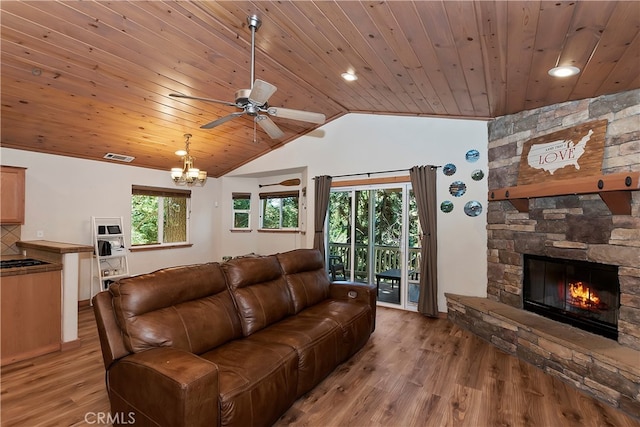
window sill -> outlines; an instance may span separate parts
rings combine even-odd
[[[256,231],[260,232],[273,233],[303,233],[305,232],[299,229],[259,229]]]
[[[129,248],[129,252],[139,252],[157,250],[175,249],[188,247],[192,247],[194,245],[189,243],[183,243],[185,244],[167,245],[149,245],[133,246]]]
[[[233,228],[232,228],[232,229],[228,230],[233,233],[249,233],[253,231],[252,229]]]

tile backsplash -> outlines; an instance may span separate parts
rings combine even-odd
[[[21,252],[16,244],[21,238],[21,225],[1,225],[1,248],[0,255],[9,255],[20,254]]]

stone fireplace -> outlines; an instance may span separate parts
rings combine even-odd
[[[487,293],[490,298],[518,308],[523,308],[524,255],[535,255],[566,260],[586,261],[617,266],[620,289],[620,301],[617,342],[640,351],[640,191],[631,191],[631,215],[614,215],[598,194],[564,195],[529,199],[528,212],[520,212],[508,201],[489,202],[488,211],[488,278]],[[562,128],[593,120],[608,119],[602,168],[603,175],[609,174],[640,171],[640,89],[619,94],[561,104],[497,119],[489,125],[489,169],[488,176],[490,189],[517,185],[518,168],[523,143],[533,137]]]
[[[511,201],[507,200],[489,201],[487,212],[488,249],[487,298],[481,299],[451,295],[447,295],[449,318],[455,323],[490,341],[497,346],[539,367],[547,372],[640,419],[640,191],[628,191],[625,195],[626,213],[622,214],[607,203],[596,190],[592,193],[551,195]],[[601,175],[628,173],[637,179],[640,168],[640,89],[591,99],[568,102],[499,118],[489,124],[489,156],[488,186],[490,190],[517,186],[519,166],[524,143],[530,139],[595,120],[607,120]],[[607,338],[580,331],[552,320],[544,319],[525,310],[525,273],[529,259],[546,259],[559,262],[591,263],[610,266],[619,287],[618,301],[607,301],[619,307],[606,315],[617,317],[606,322],[615,325],[616,332]],[[555,300],[559,293],[547,297],[547,302]]]

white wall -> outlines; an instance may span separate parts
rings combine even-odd
[[[259,196],[260,192],[289,190],[305,188],[306,184],[302,168],[294,172],[288,171],[284,173],[280,171],[269,170],[265,176],[261,174],[238,177],[222,177],[218,217],[222,220],[218,229],[220,238],[215,241],[217,259],[226,256],[237,256],[251,253],[268,254],[283,252],[306,246],[305,234],[273,231],[267,232],[259,232],[259,209],[260,203]],[[252,210],[250,220],[250,232],[231,231],[233,220],[233,211],[232,192],[251,193],[251,202]],[[291,178],[301,178],[301,184],[295,187],[275,186],[260,188],[259,185],[278,183]],[[301,224],[301,229],[305,229],[305,224]]]
[[[168,172],[129,166],[117,163],[93,161],[4,148],[0,148],[0,160],[3,165],[26,167],[26,208],[25,223],[21,229],[21,240],[46,240],[91,245],[90,216],[111,216],[124,218],[126,241],[130,243],[130,201],[132,184],[170,188],[174,187]],[[213,244],[215,234],[214,227],[215,210],[213,201],[220,188],[216,179],[209,179],[204,187],[192,187],[191,210],[191,237],[193,247],[129,253],[130,274],[138,274],[153,271],[163,267],[211,261],[214,255]],[[80,270],[79,299],[88,299],[90,282],[90,254],[82,257]],[[38,237],[37,231],[43,231],[44,237]]]
[[[191,248],[184,248],[132,253],[129,258],[131,274],[150,272],[163,267],[219,260],[225,255],[239,255],[252,252],[266,254],[313,246],[314,176],[406,169],[416,165],[454,163],[459,169],[451,178],[438,172],[438,203],[448,198],[456,204],[453,212],[438,215],[439,263],[439,310],[446,311],[444,292],[486,296],[486,211],[487,188],[486,178],[479,182],[471,181],[470,172],[478,167],[487,173],[487,128],[485,122],[477,121],[396,116],[349,114],[238,169],[220,179],[209,178],[205,187],[192,187]],[[165,187],[172,187],[168,172],[141,168],[116,163],[92,161],[4,148],[0,148],[1,164],[27,167],[26,221],[22,229],[22,240],[38,240],[37,231],[43,231],[47,240],[91,245],[90,216],[124,216],[126,238],[130,241],[130,193],[132,184]],[[307,213],[302,224],[307,233],[258,233],[258,185],[278,182],[293,177],[300,178],[307,189]],[[231,193],[235,191],[253,193],[252,233],[231,232]],[[80,300],[89,297],[89,258],[81,260]],[[462,213],[463,204],[472,199],[480,201],[485,209],[481,216],[471,218]],[[461,198],[450,197],[447,187],[457,178],[468,185],[467,193]],[[480,150],[480,162],[470,164],[463,157],[469,149]],[[277,190],[288,187],[270,187]]]
[[[438,175],[438,204],[445,200],[452,200],[455,209],[450,213],[438,212],[439,286],[438,310],[446,312],[445,292],[469,295],[486,296],[486,262],[487,240],[486,233],[487,179],[472,181],[470,173],[475,169],[481,169],[487,175],[487,123],[482,121],[417,117],[349,114],[323,126],[319,129],[241,167],[224,177],[221,198],[230,199],[232,191],[259,191],[255,183],[278,182],[289,177],[281,171],[298,171],[307,187],[307,233],[302,235],[283,235],[253,232],[242,236],[242,245],[229,246],[228,241],[241,242],[228,229],[230,225],[223,226],[221,244],[237,253],[247,252],[272,253],[297,247],[309,247],[313,246],[314,176],[373,172],[408,168],[418,165],[454,163],[458,170],[453,176],[445,176],[440,168]],[[469,217],[463,211],[464,204],[471,200],[476,200],[483,204],[483,213],[477,217]],[[449,185],[456,180],[462,180],[467,186],[467,193],[458,198],[449,195]],[[465,155],[470,148],[480,151],[480,160],[475,163],[466,162]],[[231,207],[225,208],[219,217],[224,224],[230,224]],[[237,189],[246,178],[252,181],[242,185],[242,190]],[[259,204],[251,203],[256,212]],[[407,171],[396,175],[408,175]],[[257,221],[257,211],[253,217]]]

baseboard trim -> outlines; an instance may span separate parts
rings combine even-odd
[[[81,347],[81,342],[80,338],[75,340],[66,342],[62,342],[60,345],[60,351],[62,352],[70,350]]]

